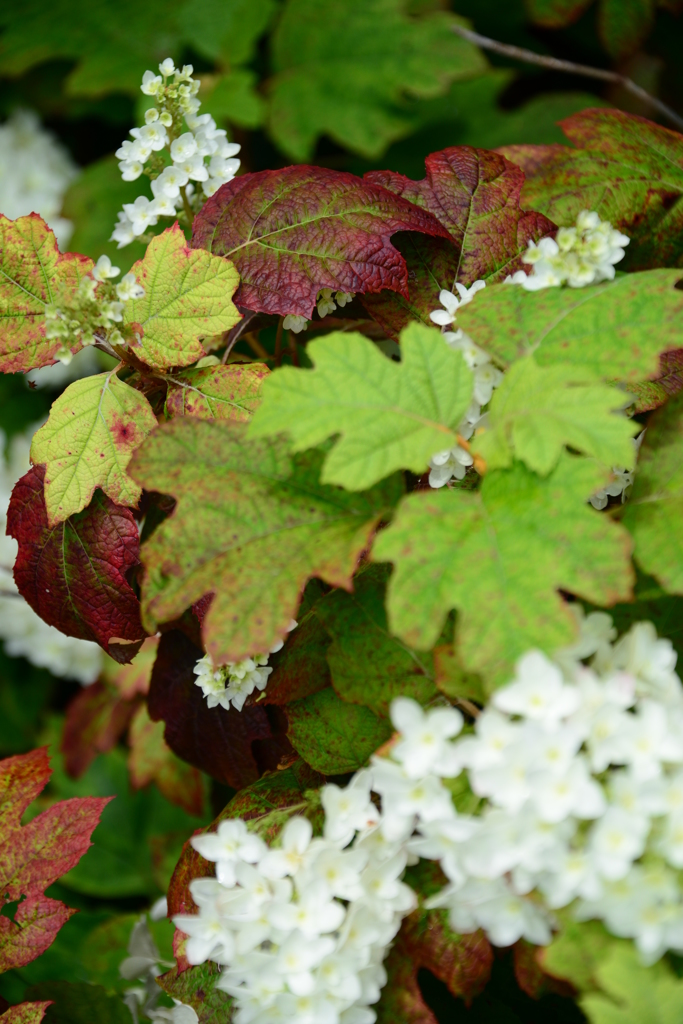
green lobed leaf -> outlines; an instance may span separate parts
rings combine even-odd
[[[352,494],[318,483],[323,454],[314,451],[291,461],[283,441],[248,440],[243,424],[199,420],[186,416],[161,426],[136,454],[131,473],[144,488],[172,495],[178,502],[175,510],[143,545],[141,555],[145,571],[142,583],[143,618],[156,624],[174,619],[206,593],[215,593],[203,623],[204,643],[217,663],[240,659],[259,651],[267,651],[286,633],[307,580],[316,575],[333,586],[349,588],[356,564],[382,514],[398,500],[401,484],[394,478],[367,492]]]
[[[578,1002],[591,1024],[678,1024],[683,1016],[683,980],[676,977],[664,960],[649,966],[643,965],[633,943],[620,943],[612,948],[606,958],[597,966],[596,977],[602,992],[585,995]]]
[[[45,464],[45,497],[48,521],[51,525],[63,521],[88,505],[96,488],[100,486],[110,499],[118,505],[136,506],[142,490],[127,473],[128,464],[134,451],[158,424],[147,399],[140,393],[119,379],[115,369],[107,373],[93,375],[70,384],[52,406],[48,422],[35,433],[31,448],[31,459],[34,464]]]
[[[540,368],[559,364],[580,369],[608,381],[637,382],[658,375],[660,352],[680,347],[680,321],[683,310],[683,292],[676,288],[682,271],[661,269],[619,276],[612,281],[580,289],[550,288],[528,293],[522,287],[505,284],[485,288],[458,315],[458,325],[500,365],[506,367],[515,360],[533,353]]]
[[[572,115],[560,123],[573,148],[559,145],[541,146],[502,146],[500,152],[523,168],[527,177],[521,198],[524,204],[544,214],[560,225],[572,225],[582,210],[593,210],[629,236],[631,240],[620,268],[630,271],[683,264],[683,135],[641,117],[620,111],[593,108]]]
[[[266,116],[266,102],[257,90],[258,76],[254,71],[237,67],[219,78],[208,93],[202,89],[199,94],[202,101],[202,113],[210,113],[219,124],[226,122],[245,128],[253,129],[262,126]]]
[[[270,661],[273,671],[268,680],[267,688],[258,698],[258,703],[282,705],[305,697],[329,686],[331,682],[327,653],[331,643],[331,637],[325,629],[317,612],[322,602],[323,588],[318,580],[312,578],[306,586],[297,616],[298,627],[290,634],[282,650],[271,656]]]
[[[349,490],[362,491],[401,467],[422,473],[433,453],[455,445],[457,428],[472,399],[473,377],[461,354],[448,348],[437,329],[411,323],[401,335],[402,362],[398,365],[383,355],[375,345],[358,333],[334,333],[310,343],[306,351],[314,364],[314,370],[285,367],[274,372],[263,384],[263,400],[250,426],[249,437],[273,436],[285,429],[293,441],[294,452],[315,446],[333,435],[341,435],[324,463],[321,482],[338,484]]]
[[[202,54],[228,67],[241,64],[250,60],[259,37],[266,31],[277,8],[275,0],[186,0],[180,7],[177,21],[185,38]]]
[[[336,590],[316,606],[315,613],[333,640],[326,654],[334,689],[343,700],[368,707],[379,716],[387,716],[392,698],[402,695],[409,696],[423,704],[437,696],[433,655],[413,651],[388,631],[385,605],[385,595],[388,566],[372,565],[355,578],[353,593]]]
[[[177,223],[152,239],[143,258],[132,266],[132,272],[145,290],[144,297],[127,301],[124,312],[124,324],[140,324],[143,330],[132,347],[137,356],[149,366],[160,369],[190,365],[205,354],[199,338],[225,332],[239,322],[241,316],[231,299],[239,284],[239,274],[230,261],[203,250],[189,248],[182,230]]]
[[[622,59],[631,55],[637,50],[649,33],[653,23],[655,14],[655,0],[601,0],[598,18],[598,30],[605,49],[613,58]]]
[[[623,522],[633,537],[635,558],[643,570],[656,578],[669,593],[683,594],[683,542],[680,527],[683,510],[683,399],[679,396],[668,403],[651,417],[640,454],[632,494],[623,514]]]
[[[198,966],[192,966],[182,971],[176,966],[156,980],[164,991],[175,1000],[194,1009],[197,1016],[197,1024],[225,1024],[231,1017],[232,998],[225,992],[216,987],[216,982],[222,973],[220,966],[210,961]]]
[[[391,736],[393,729],[387,718],[379,718],[370,708],[345,702],[329,687],[304,699],[287,704],[286,711],[289,724],[287,736],[297,753],[315,770],[327,775],[334,775],[355,771],[367,763],[371,755]]]
[[[269,82],[270,99],[269,130],[278,147],[299,162],[311,158],[317,137],[325,134],[346,148],[370,157],[378,156],[391,141],[410,133],[413,127],[411,115],[405,110],[405,95],[426,98],[443,94],[451,81],[476,75],[487,67],[481,53],[452,32],[453,16],[441,11],[430,11],[419,17],[410,16],[407,0],[349,0],[341,5],[332,0],[288,0],[272,39],[274,78]]]
[[[93,267],[92,259],[74,254],[60,254],[54,234],[37,214],[33,213],[13,221],[0,214],[0,319],[2,323],[0,334],[0,372],[12,373],[53,364],[63,342],[59,339],[46,339],[45,334],[44,306],[58,302],[61,296],[75,292],[80,281]],[[77,352],[81,346],[74,344],[72,351]]]
[[[176,416],[193,416],[205,419],[222,419],[244,422],[250,419],[259,402],[261,385],[269,372],[265,364],[256,363],[243,365],[236,364],[210,366],[191,369],[169,376],[166,403],[166,413],[169,418]]]
[[[632,574],[629,537],[623,528],[600,517],[585,501],[605,478],[605,471],[592,461],[562,453],[555,469],[543,479],[516,462],[511,469],[486,473],[480,492],[472,494],[461,491],[416,492],[403,500],[392,524],[378,535],[372,554],[374,561],[394,561],[395,567],[388,589],[389,628],[414,648],[429,649],[436,641],[447,613],[454,607],[459,611],[456,634],[465,668],[482,673],[489,688],[506,681],[517,658],[532,647],[548,652],[571,642],[577,628],[558,591],[562,589],[604,605],[631,598]]]
[[[569,915],[560,913],[560,929],[548,946],[538,951],[538,959],[541,966],[550,976],[568,981],[581,993],[599,988],[596,974],[599,966],[607,957],[614,947],[626,944],[608,933],[602,923],[598,921],[577,922]]]
[[[606,466],[623,466],[632,470],[635,459],[635,450],[631,439],[642,428],[625,417],[616,415],[629,400],[622,392],[596,381],[591,373],[576,367],[561,364],[540,368],[532,355],[513,363],[493,397],[489,411],[489,425],[473,444],[473,449],[484,458],[488,469],[504,468],[511,465],[514,456],[536,472],[545,475],[555,466],[565,445],[594,457]]]

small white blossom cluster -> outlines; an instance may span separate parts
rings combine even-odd
[[[613,478],[605,487],[598,490],[590,497],[590,502],[595,509],[600,510],[604,509],[607,505],[610,497],[621,497],[622,504],[626,501],[634,479],[635,469],[629,470],[623,467],[612,467]],[[643,430],[637,437],[632,439],[637,456],[645,434],[647,430]]]
[[[382,963],[404,915],[416,906],[413,891],[400,880],[408,859],[401,842],[387,840],[378,826],[379,814],[370,797],[371,772],[361,771],[344,790],[330,783],[320,791],[325,817],[324,837],[315,838],[307,817],[291,817],[281,832],[278,846],[270,848],[239,819],[223,820],[215,833],[194,837],[190,842],[201,855],[216,864],[216,878],[195,879],[189,887],[200,914],[175,916],[174,923],[189,936],[185,953],[191,964],[210,959],[224,966],[217,985],[236,999],[235,1024],[273,1024],[295,1021],[299,1024],[372,1024],[377,1015],[369,1007],[378,1000],[387,976]]]
[[[439,300],[444,308],[430,312],[430,319],[440,327],[445,341],[453,349],[461,352],[473,375],[473,400],[457,430],[459,437],[466,442],[472,437],[477,427],[484,426],[486,421],[481,409],[490,402],[493,390],[501,384],[503,373],[493,365],[489,356],[461,329],[452,330],[458,309],[471,302],[478,291],[486,286],[481,279],[468,288],[459,283],[455,285],[458,295],[446,290],[440,291]],[[469,467],[473,465],[474,460],[467,448],[458,443],[452,448],[435,453],[430,462],[429,484],[432,488],[440,488],[454,479],[463,479]]]
[[[105,340],[111,344],[125,344],[125,339],[116,325],[122,322],[125,303],[132,299],[138,299],[144,296],[144,288],[136,282],[134,273],[126,273],[116,286],[112,282],[120,273],[119,268],[112,265],[108,256],[102,255],[89,275],[83,276],[75,295],[64,301],[45,305],[46,326],[45,335],[48,339],[60,339],[63,345],[56,355],[60,362],[67,364],[72,360],[71,347],[78,343],[85,347],[96,343],[98,339]]]
[[[207,197],[212,196],[222,184],[233,179],[241,163],[235,158],[240,149],[238,144],[228,142],[226,130],[218,129],[210,114],[199,114],[200,102],[197,97],[200,82],[192,77],[194,68],[189,64],[177,70],[172,60],[168,58],[159,65],[159,75],[146,70],[140,91],[154,99],[155,105],[145,112],[145,125],[131,130],[132,141],[126,139],[116,153],[123,179],[132,182],[144,173],[151,179],[153,200],[141,195],[133,203],[125,204],[112,235],[120,249],[158,223],[159,217],[180,217],[190,221]],[[194,191],[200,183],[202,195]]]
[[[18,110],[0,128],[0,212],[10,219],[16,219],[34,212],[39,214],[54,232],[61,249],[67,245],[73,230],[73,223],[60,215],[64,194],[78,171],[69,154],[41,124],[37,115],[33,111]]]
[[[228,662],[217,667],[209,653],[197,661],[193,671],[196,676],[195,684],[201,688],[209,708],[220,706],[227,710],[232,706],[241,711],[247,698],[257,689],[263,691],[273,670],[268,664],[269,655],[282,649],[285,641],[278,641],[266,655],[255,655],[238,662]],[[296,627],[297,622],[292,620],[288,628],[288,633]]]
[[[12,573],[17,553],[17,542],[6,534],[7,511],[14,483],[30,469],[29,454],[33,429],[24,434],[16,435],[7,446],[0,430],[0,637],[3,641],[6,654],[12,657],[26,657],[33,665],[50,670],[54,675],[76,679],[84,686],[98,679],[103,663],[103,652],[96,643],[67,636],[42,620],[19,594]]]
[[[353,300],[355,294],[326,288],[319,292],[317,300],[317,311],[321,319],[334,312],[338,307],[342,308]],[[300,333],[308,328],[309,321],[306,317],[294,314],[289,314],[284,317],[283,324],[284,330],[290,330],[294,333]]]
[[[137,980],[140,984],[127,990],[124,994],[123,1000],[130,1010],[133,1024],[139,1024],[140,1012],[146,1020],[170,1022],[170,1024],[198,1024],[198,1016],[193,1008],[176,1000],[173,1007],[158,1007],[162,991],[155,980],[166,969],[171,968],[174,964],[163,962],[149,927],[147,914],[143,914],[133,927],[128,946],[128,956],[120,963],[119,972],[125,980]],[[149,912],[149,918],[153,921],[160,920],[167,915],[167,899],[163,897],[152,906]]]
[[[602,221],[595,211],[583,211],[578,215],[575,227],[561,227],[554,238],[542,238],[538,244],[531,242],[522,260],[533,267],[529,275],[520,270],[507,278],[507,282],[520,285],[526,290],[533,291],[566,284],[575,288],[614,279],[615,265],[625,256],[624,248],[630,241],[629,237],[613,228],[609,222]]]

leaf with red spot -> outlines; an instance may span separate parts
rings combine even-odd
[[[204,811],[205,797],[202,775],[197,769],[179,759],[164,741],[164,721],[153,722],[150,718],[146,706],[142,705],[138,708],[132,721],[128,739],[131,749],[128,764],[132,789],[140,789],[154,782],[162,794],[171,802],[186,810],[188,814],[201,817]]]
[[[385,292],[377,296],[365,296],[364,303],[368,310],[393,337],[413,318],[430,324],[429,313],[439,307],[439,293],[442,288],[453,292],[456,281],[468,286],[475,281],[499,282],[522,266],[521,259],[529,244],[554,231],[555,225],[541,214],[522,211],[519,201],[525,174],[519,168],[496,153],[464,146],[449,148],[426,157],[426,178],[418,182],[391,171],[370,171],[364,178],[385,187],[433,214],[449,232],[453,246],[439,239],[406,237],[400,246],[407,262],[409,273],[408,297]]]
[[[152,674],[148,703],[149,716],[154,721],[164,720],[165,726],[164,741],[181,759],[207,773],[219,781],[235,788],[240,788],[258,779],[259,771],[252,743],[271,738],[271,729],[265,709],[260,707],[246,707],[240,712],[219,707],[210,710],[201,690],[195,683],[194,666],[204,654],[180,630],[172,630],[161,637],[157,658]]]
[[[653,410],[663,405],[670,398],[676,395],[683,390],[683,349],[676,349],[660,354],[659,375],[651,380],[642,382],[625,384],[625,389],[635,397],[635,402],[630,411],[639,413]]]
[[[142,490],[127,474],[127,466],[134,451],[157,424],[152,408],[144,395],[120,380],[113,371],[87,377],[71,383],[52,405],[49,419],[34,435],[31,450],[31,459],[34,464],[45,464],[45,498],[49,525],[58,523],[88,506],[96,488],[101,487],[111,500],[121,505],[137,506]]]
[[[396,231],[416,231],[447,238],[449,234],[433,215],[373,182],[364,181],[349,173],[303,165],[277,170],[246,174],[219,188],[194,220],[192,245],[231,259],[239,271],[241,282],[235,300],[242,307],[268,313],[312,316],[319,291],[324,288],[356,293],[378,292],[387,288],[407,296],[408,274],[405,261],[389,240]]]
[[[204,419],[221,419],[246,422],[258,404],[261,384],[270,371],[263,363],[241,365],[221,365],[191,369],[168,378],[168,391],[166,401],[166,412],[169,419],[178,416],[193,416]]]
[[[377,1006],[377,1024],[437,1024],[437,1018],[424,1001],[418,981],[418,970],[427,969],[447,986],[452,995],[469,1001],[481,992],[489,978],[493,959],[492,947],[481,931],[462,936],[453,932],[448,923],[448,913],[444,910],[426,910],[421,905],[404,920],[385,964],[388,977]],[[416,868],[409,870],[405,880],[419,895],[420,901],[443,888],[448,882],[437,865],[422,860]]]
[[[643,118],[613,109],[596,108],[585,110],[561,121],[560,125],[574,148],[562,146],[503,146],[500,151],[527,172],[521,200],[527,205],[547,215],[560,225],[572,225],[582,210],[593,210],[631,238],[625,257],[617,269],[632,271],[660,267],[683,266],[683,135]]]
[[[10,1007],[6,1012],[0,1015],[0,1024],[41,1024],[47,1007],[51,1005],[51,1001],[41,1001],[39,1002],[25,1002],[15,1006]]]
[[[13,920],[0,914],[0,972],[20,967],[33,960],[48,948],[59,930],[74,912],[62,903],[44,895],[45,889],[76,865],[91,844],[90,837],[99,820],[102,811],[111,798],[74,798],[54,804],[25,826],[21,826],[21,817],[28,806],[42,791],[51,775],[46,747],[0,761],[0,891],[3,903],[20,901]]]
[[[9,506],[7,532],[17,540],[19,547],[14,573],[19,591],[40,617],[66,634],[97,642],[117,661],[130,661],[145,636],[140,622],[139,603],[125,575],[139,562],[139,542],[137,526],[129,510],[119,507],[98,490],[88,508],[53,527],[49,527],[43,490],[44,467],[33,467],[15,486]]]
[[[54,234],[37,214],[33,213],[13,221],[0,214],[0,306],[2,310],[3,328],[0,334],[0,371],[7,373],[22,371],[53,364],[64,341],[58,338],[48,340],[45,336],[45,307],[76,291],[80,281],[92,268],[93,262],[88,257],[72,254],[60,254]],[[75,352],[81,348],[80,344],[71,349]]]

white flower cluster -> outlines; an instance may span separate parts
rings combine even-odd
[[[45,308],[46,327],[45,336],[49,339],[60,339],[63,345],[57,353],[57,359],[67,365],[72,359],[71,347],[78,343],[85,347],[95,344],[98,339],[105,340],[112,344],[126,343],[124,337],[115,325],[122,322],[125,302],[143,297],[145,293],[132,272],[125,274],[116,286],[110,282],[120,274],[120,268],[112,266],[109,256],[102,255],[89,275],[83,277],[75,294],[64,301],[48,304]]]
[[[583,211],[578,215],[575,227],[563,227],[558,230],[555,239],[545,237],[537,244],[531,241],[522,261],[532,266],[530,275],[520,270],[506,279],[510,283],[517,284],[530,291],[566,284],[575,288],[615,278],[614,266],[625,256],[624,248],[630,241],[629,237],[613,228],[609,222],[602,221],[595,211]]]
[[[228,662],[217,667],[209,653],[197,661],[193,671],[197,678],[194,683],[201,688],[209,708],[220,706],[227,710],[232,706],[241,711],[247,698],[257,689],[261,691],[265,689],[268,678],[274,669],[268,666],[269,655],[282,649],[285,641],[278,641],[266,655],[255,655],[238,662]],[[297,626],[297,622],[293,619],[288,628],[288,633]]]
[[[408,859],[400,842],[388,841],[378,827],[379,813],[370,798],[371,773],[358,772],[348,787],[325,786],[320,793],[325,813],[324,837],[313,838],[311,823],[304,817],[292,817],[282,830],[278,847],[270,848],[239,819],[222,821],[216,833],[194,837],[190,842],[201,855],[216,863],[216,878],[195,879],[189,886],[200,914],[176,916],[173,923],[189,936],[185,953],[192,964],[210,959],[224,966],[217,986],[232,995],[236,1001],[235,1024],[273,1024],[295,1021],[299,1024],[371,1024],[377,1018],[370,1005],[376,1002],[387,977],[382,962],[404,915],[416,906],[413,891],[400,880]]]
[[[147,914],[143,914],[136,923],[133,928],[128,946],[128,956],[120,963],[119,972],[125,980],[136,980],[141,983],[127,990],[123,1000],[130,1010],[134,1024],[139,1024],[140,1012],[146,1020],[176,1024],[198,1024],[198,1016],[192,1007],[174,1000],[174,1007],[158,1007],[162,991],[155,979],[174,964],[163,962],[149,927]],[[154,922],[167,916],[167,899],[163,897],[152,906],[149,912],[149,918]]]
[[[355,294],[326,288],[319,292],[317,300],[317,308],[318,314],[321,319],[334,312],[338,307],[342,308],[353,300]],[[290,330],[294,333],[300,333],[308,328],[309,321],[306,317],[294,314],[289,314],[284,317],[283,324],[284,330]]]
[[[0,639],[4,640],[4,651],[11,657],[25,657],[36,666],[49,669],[54,675],[77,679],[83,686],[94,682],[100,674],[103,663],[103,652],[96,643],[67,636],[54,627],[45,623],[18,593],[12,572],[17,552],[17,542],[6,534],[7,511],[14,483],[30,469],[29,454],[33,429],[24,434],[15,436],[7,447],[2,431],[0,431]]]
[[[634,479],[635,469],[631,470],[614,466],[612,470],[613,478],[605,487],[598,490],[590,497],[590,502],[595,509],[600,510],[604,509],[607,505],[610,497],[621,497],[622,504],[626,501]],[[637,437],[632,439],[637,455],[647,430],[643,430]]]
[[[59,245],[62,249],[67,245],[73,230],[72,222],[60,216],[64,194],[79,171],[70,156],[52,134],[43,128],[37,115],[33,111],[18,110],[0,128],[0,212],[12,220],[36,211],[55,233]]]
[[[491,399],[493,390],[501,384],[503,373],[493,365],[489,356],[461,329],[452,330],[458,309],[472,301],[477,292],[486,286],[481,279],[468,288],[459,283],[455,285],[458,295],[446,290],[440,291],[439,300],[444,308],[430,312],[431,320],[441,327],[442,334],[449,347],[461,352],[474,377],[472,402],[456,432],[464,442],[469,441],[477,427],[484,426],[486,421],[482,409]],[[429,482],[431,487],[440,488],[454,479],[463,479],[469,467],[473,465],[474,460],[468,449],[459,443],[452,448],[435,453],[430,462]]]
[[[176,217],[180,210],[189,222],[207,197],[235,176],[241,162],[235,158],[241,147],[228,141],[226,131],[218,128],[210,114],[199,115],[200,102],[197,97],[200,82],[192,77],[193,68],[190,64],[176,70],[172,60],[168,58],[159,65],[159,76],[146,70],[140,91],[155,99],[155,105],[145,112],[145,125],[131,130],[132,141],[126,139],[116,153],[123,179],[131,182],[145,173],[151,178],[153,200],[141,195],[132,203],[124,205],[112,237],[120,249],[158,223],[159,217]],[[201,184],[202,195],[197,194],[193,183]]]

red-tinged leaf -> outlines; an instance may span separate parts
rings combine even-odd
[[[316,604],[322,596],[322,588],[316,579],[308,583],[298,614],[298,627],[290,633],[282,651],[271,657],[270,662],[274,669],[261,696],[257,703],[283,705],[301,699],[327,687],[331,682],[330,671],[327,660],[327,653],[331,643],[331,638],[323,626],[316,612]]]
[[[158,636],[146,637],[138,653],[130,664],[114,667],[110,665],[105,666],[103,677],[107,683],[116,689],[122,700],[131,702],[137,694],[144,696],[148,693],[152,669],[156,658],[158,643]]]
[[[70,775],[77,778],[84,772],[98,754],[111,750],[125,731],[136,706],[133,702],[122,699],[118,692],[105,682],[100,680],[85,688],[72,700],[67,709],[61,746],[66,770]]]
[[[530,19],[535,23],[548,28],[563,28],[576,21],[590,4],[593,0],[525,0],[525,9]]]
[[[253,741],[268,739],[272,734],[265,708],[245,707],[241,713],[232,709],[227,711],[220,707],[209,709],[201,690],[195,683],[194,666],[203,653],[180,630],[172,630],[161,637],[157,657],[152,674],[148,703],[151,720],[165,722],[164,738],[169,747],[183,760],[205,772],[221,782],[238,789],[256,780],[259,774],[257,761],[252,748]]]
[[[451,993],[468,1003],[481,992],[489,978],[493,959],[492,947],[481,931],[462,936],[453,932],[448,923],[448,911],[440,910],[427,911],[419,907],[403,921],[398,936],[385,963],[388,979],[377,1007],[379,1024],[437,1024],[437,1018],[424,1001],[418,981],[418,971],[425,968],[447,985]],[[448,882],[437,865],[422,860],[418,867],[409,872],[406,880],[423,898],[442,888]]]
[[[29,896],[20,903],[12,920],[5,916],[0,916],[0,973],[22,967],[36,959],[52,944],[61,928],[77,911],[69,908],[60,901],[43,896]]]
[[[572,997],[576,992],[568,982],[554,978],[543,970],[539,961],[539,955],[543,949],[521,938],[513,947],[513,957],[515,978],[521,990],[534,999],[538,999],[547,994],[555,994],[566,997]]]
[[[631,408],[633,412],[640,413],[653,410],[664,404],[668,398],[675,396],[683,389],[683,349],[677,349],[660,354],[660,375],[652,380],[643,382],[626,384],[626,390],[635,397],[635,405]]]
[[[649,33],[654,19],[655,11],[655,0],[601,0],[598,16],[598,32],[605,48],[612,57],[622,60],[631,55],[637,50]]]
[[[45,338],[45,304],[57,303],[63,294],[75,291],[80,281],[94,265],[89,258],[73,254],[60,255],[54,234],[37,214],[33,213],[13,221],[0,214],[0,306],[2,310],[3,327],[0,337],[0,371],[6,374],[54,364],[57,351],[62,347],[62,340]],[[71,351],[77,352],[82,346],[75,345]]]
[[[188,814],[201,817],[204,811],[205,797],[202,775],[197,769],[179,759],[164,741],[164,721],[153,722],[150,718],[145,705],[139,707],[133,719],[129,733],[129,744],[131,748],[128,764],[131,784],[134,789],[139,789],[154,782],[162,794],[171,802],[186,810]]]
[[[617,268],[629,271],[683,265],[683,135],[643,118],[613,109],[598,108],[585,110],[560,122],[563,131],[575,148],[556,146],[549,147],[517,146],[502,147],[499,151],[526,170],[526,180],[522,194],[523,203],[543,213],[561,225],[572,225],[581,209],[593,210],[631,237],[625,257]]]
[[[403,296],[386,294],[365,299],[366,308],[395,336],[411,318],[430,323],[429,313],[439,307],[438,295],[442,287],[453,292],[456,281],[468,286],[478,279],[496,284],[522,266],[521,258],[529,243],[553,232],[556,226],[541,214],[523,211],[519,205],[524,176],[520,168],[496,153],[465,146],[449,148],[426,157],[426,178],[417,182],[391,171],[370,171],[364,178],[379,184],[432,213],[448,231],[456,247],[455,251],[437,239],[408,238],[406,257],[409,272],[408,301]]]
[[[285,818],[291,808],[301,808],[306,791],[319,788],[326,780],[301,760],[297,760],[285,769],[267,774],[251,785],[245,788],[232,799],[210,825],[194,834],[216,831],[221,821],[231,818],[241,818],[246,821],[258,821],[264,824],[260,833],[266,841],[272,841],[283,821],[283,816],[271,815],[275,812],[284,812]],[[197,909],[189,891],[189,884],[194,878],[215,875],[215,865],[207,861],[186,841],[170,883],[168,893],[169,916],[181,913],[193,913]]]
[[[116,661],[127,662],[136,654],[145,634],[140,622],[139,603],[125,575],[139,562],[139,542],[137,525],[130,511],[115,504],[98,489],[87,509],[52,527],[48,525],[43,486],[45,468],[36,465],[15,486],[9,506],[7,532],[17,540],[19,547],[14,574],[19,591],[40,617],[66,634],[98,642]]]
[[[243,365],[221,365],[191,369],[168,378],[169,384],[166,402],[166,413],[169,418],[176,416],[193,416],[205,419],[220,419],[244,422],[249,420],[258,403],[261,381],[270,373],[265,364],[256,363]]]
[[[4,1014],[0,1015],[0,1021],[3,1024],[39,1024],[43,1020],[46,1009],[51,1005],[51,1001],[43,1001],[39,1002],[26,1002],[9,1008]]]
[[[74,912],[59,901],[44,896],[44,890],[78,863],[91,844],[90,837],[99,820],[102,811],[111,798],[75,798],[54,804],[22,827],[19,820],[28,805],[42,790],[51,776],[46,747],[31,752],[0,761],[0,891],[4,903],[20,901],[13,919],[0,914],[0,971],[22,966],[39,956],[52,942],[60,928]]]
[[[392,234],[405,229],[448,238],[447,232],[433,215],[379,186],[348,173],[303,165],[278,170],[246,174],[221,187],[207,202],[194,222],[192,245],[232,259],[242,279],[234,300],[241,306],[261,312],[312,316],[319,291],[323,288],[357,293],[378,292],[387,288],[407,295],[408,276],[404,259],[389,241]]]
[[[171,997],[186,1006],[192,1007],[197,1015],[198,1024],[224,1024],[232,1017],[231,1008],[233,1001],[229,995],[215,986],[221,974],[221,968],[209,960],[203,964],[191,967],[185,964],[174,968],[156,979],[157,983]]]

